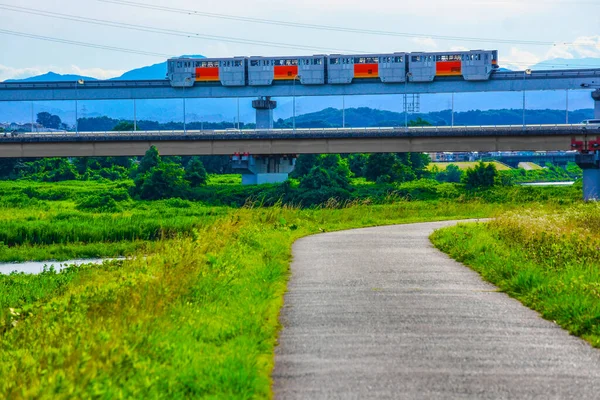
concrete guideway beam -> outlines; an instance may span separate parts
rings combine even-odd
[[[330,96],[412,94],[456,93],[475,92],[537,91],[546,90],[572,90],[592,88],[600,82],[600,70],[547,71],[534,71],[523,80],[524,72],[503,72],[494,74],[488,81],[467,81],[460,79],[447,79],[424,83],[395,84],[376,82],[355,82],[351,84],[297,85],[286,83],[262,86],[225,87],[219,84],[213,85],[197,85],[184,89],[171,87],[167,80],[144,81],[106,81],[90,82],[77,86],[74,82],[26,83],[0,83],[0,101],[40,101],[77,100],[160,99],[203,98],[275,97]]]

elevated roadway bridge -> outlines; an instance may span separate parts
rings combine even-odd
[[[516,151],[539,150],[554,151],[577,150],[576,160],[584,170],[584,199],[589,200],[600,200],[600,129],[586,129],[581,125],[528,125],[524,126],[496,126],[444,127],[311,129],[194,131],[167,131],[38,133],[0,136],[0,158],[77,157],[108,156],[141,156],[152,146],[156,146],[162,155],[224,155],[231,156],[232,167],[240,172],[244,184],[270,183],[283,181],[294,168],[296,154],[348,153],[467,151]]]
[[[29,133],[0,137],[0,158],[66,157],[111,156],[141,156],[153,145],[157,147],[161,155],[225,155],[246,154],[266,156],[308,154],[342,153],[413,152],[432,152],[447,151],[458,152],[481,151],[566,151],[595,145],[600,129],[586,130],[580,125],[520,125],[511,126],[416,127],[304,129],[242,130],[168,131]]]

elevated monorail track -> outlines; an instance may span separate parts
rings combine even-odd
[[[227,87],[215,82],[203,83],[198,81],[192,88],[172,88],[168,80],[117,80],[74,82],[0,82],[0,101],[102,100],[190,98],[214,98],[259,97],[263,96],[276,97],[309,96],[364,95],[402,94],[407,93],[415,94],[477,92],[531,91],[544,90],[568,90],[595,88],[600,85],[600,69],[576,69],[564,70],[533,71],[529,74],[524,71],[498,71],[493,73],[487,81],[467,81],[458,77],[437,78],[432,82],[383,83],[376,79],[366,79],[356,80],[349,84],[302,85],[293,81],[276,81],[272,85]]]

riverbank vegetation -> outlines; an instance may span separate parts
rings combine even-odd
[[[292,243],[301,236],[333,230],[384,224],[460,218],[493,216],[498,205],[476,201],[457,203],[442,200],[438,202],[399,201],[384,205],[347,204],[344,208],[334,202],[315,210],[278,206],[267,208],[219,209],[196,218],[196,223],[155,242],[151,252],[141,250],[128,260],[112,262],[101,266],[70,268],[58,274],[51,271],[35,276],[18,275],[0,276],[0,398],[34,398],[49,395],[54,398],[93,397],[119,398],[146,397],[192,398],[196,397],[245,398],[270,396],[270,374],[278,325],[277,318],[286,286]],[[160,213],[153,214],[157,225],[170,226],[172,218],[164,213],[198,209],[194,206],[179,208],[180,204],[161,203]],[[53,201],[46,201],[46,211],[23,210],[25,215],[56,216]],[[64,213],[75,208],[74,202],[59,200],[56,205]],[[100,212],[89,217],[119,221],[121,216]],[[48,243],[53,235],[41,229],[38,241]],[[137,202],[138,207],[147,206],[150,215],[155,209],[144,202]],[[100,238],[89,234],[90,241]]]
[[[89,174],[94,167],[98,171],[117,168],[107,160],[87,160],[85,170],[75,161],[28,166],[15,165],[12,171],[31,167],[35,178],[0,182],[0,261],[35,260],[124,256],[128,259],[107,262],[100,266],[71,267],[58,273],[52,269],[38,275],[0,275],[0,398],[158,398],[267,398],[272,395],[270,378],[274,348],[279,327],[277,319],[287,282],[292,243],[302,236],[336,230],[379,225],[453,219],[493,217],[514,209],[526,214],[532,209],[557,210],[580,203],[581,185],[556,188],[505,186],[494,168],[480,163],[465,172],[458,182],[435,180],[426,171],[428,159],[421,155],[388,154],[347,156],[333,155],[303,157],[293,179],[274,185],[241,186],[235,177],[207,175],[199,160],[162,157],[152,149],[144,158],[119,169],[120,179],[61,180],[44,177]]]
[[[434,233],[431,238],[438,248],[457,260],[471,266],[487,280],[532,309],[537,310],[546,319],[554,321],[573,334],[582,337],[596,347],[600,347],[600,227],[600,206],[594,202],[558,208],[554,207],[538,209],[530,208],[504,213],[489,223],[461,225],[440,230]]]

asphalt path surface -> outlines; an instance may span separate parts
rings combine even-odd
[[[456,222],[438,222],[362,229],[317,235],[301,239],[294,244],[292,274],[281,318],[283,326],[275,356],[274,389],[276,399],[444,399],[448,398],[499,399],[589,399],[600,398],[600,352],[506,295],[482,280],[478,274],[433,248],[428,238],[432,231]]]

